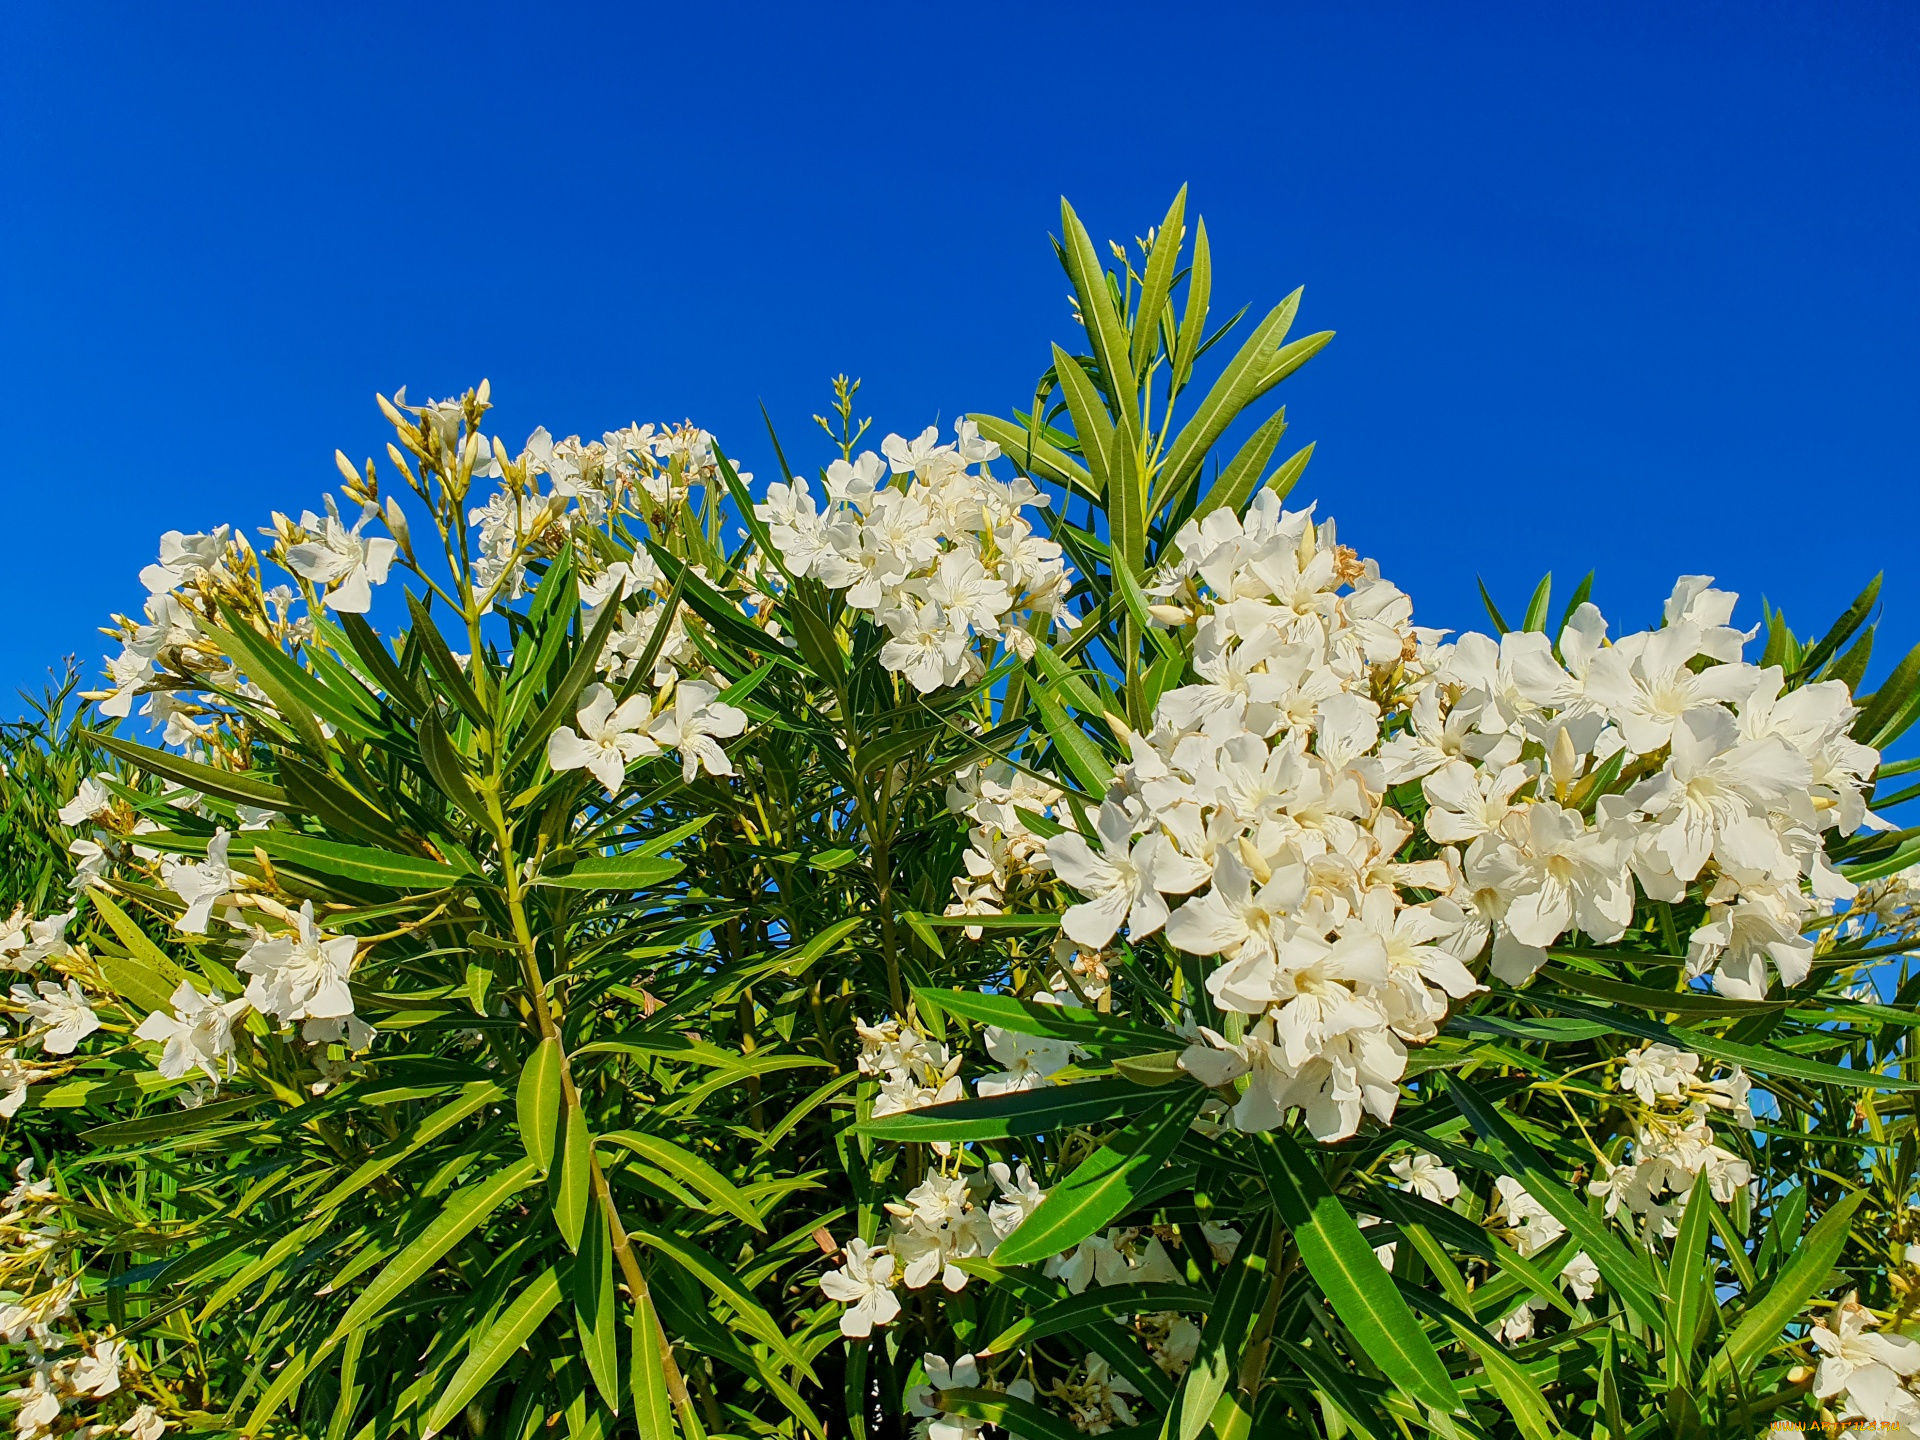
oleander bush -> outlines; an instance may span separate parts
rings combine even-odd
[[[0,1325],[18,1434],[371,1437],[1065,1436],[1735,1436],[1851,1418],[1920,1434],[1915,1067],[1916,835],[1883,816],[1909,798],[1882,754],[1920,714],[1920,649],[1867,692],[1877,583],[1819,640],[1735,623],[1735,596],[1682,576],[1651,628],[1614,634],[1582,584],[1561,607],[1544,580],[1514,624],[1462,635],[1416,624],[1412,600],[1291,493],[1309,462],[1263,399],[1331,337],[1292,338],[1298,291],[1253,323],[1212,321],[1209,241],[1180,198],[1147,240],[1101,253],[1068,207],[1057,246],[1077,312],[1026,408],[868,447],[848,380],[797,470],[759,486],[692,424],[506,445],[488,430],[489,387],[425,405],[382,398],[395,440],[298,521],[164,537],[82,726],[59,695],[0,739],[13,1035],[0,1066],[14,1188],[0,1203]]]

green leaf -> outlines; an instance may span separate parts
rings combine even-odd
[[[564,873],[556,875],[542,874],[535,884],[557,888],[599,891],[638,891],[671,879],[685,869],[682,861],[661,857],[630,853],[609,857],[597,857],[583,860]]]
[[[528,1155],[543,1176],[550,1173],[556,1148],[562,1097],[561,1069],[562,1057],[559,1040],[553,1036],[544,1039],[522,1069],[517,1088],[517,1117],[523,1143]]]
[[[1131,1055],[1157,1054],[1184,1043],[1172,1031],[1155,1031],[1078,1007],[978,992],[916,987],[912,993],[921,1008],[940,1011],[978,1024],[995,1026],[1012,1032],[1074,1043],[1097,1053],[1105,1051]]]
[[[640,1131],[614,1131],[596,1137],[598,1143],[622,1147],[699,1191],[720,1208],[733,1215],[754,1230],[765,1232],[765,1226],[751,1205],[734,1185],[705,1161],[683,1147],[659,1136]]]
[[[1034,1134],[1102,1122],[1162,1107],[1167,1099],[1160,1091],[1121,1080],[1097,1080],[1068,1085],[1054,1085],[987,1098],[957,1101],[870,1120],[855,1127],[856,1133],[887,1140],[965,1142]]]
[[[1125,324],[1114,303],[1102,262],[1088,234],[1064,196],[1061,203],[1062,240],[1060,257],[1075,290],[1084,327],[1097,362],[1123,419],[1134,402],[1133,370]]]
[[[1187,299],[1176,339],[1173,382],[1176,387],[1183,387],[1189,382],[1194,364],[1205,341],[1205,329],[1209,308],[1211,281],[1210,249],[1204,218],[1198,218],[1196,224],[1195,248],[1189,276]]]
[[[1041,1407],[1001,1392],[978,1388],[956,1387],[933,1392],[933,1399],[943,1413],[957,1415],[998,1425],[1024,1440],[1081,1440],[1082,1432]]]
[[[1459,1404],[1445,1365],[1373,1252],[1373,1248],[1307,1154],[1282,1130],[1256,1136],[1255,1150],[1276,1211],[1290,1231],[1303,1262],[1356,1343],[1396,1386],[1444,1414],[1453,1412]]]
[[[1332,332],[1322,332],[1275,351],[1293,323],[1301,292],[1296,289],[1260,322],[1219,376],[1194,413],[1168,447],[1159,480],[1165,494],[1180,494],[1202,465],[1207,454],[1237,416],[1331,340]]]
[[[462,875],[450,867],[424,857],[347,844],[280,829],[270,828],[246,833],[244,840],[250,840],[275,860],[283,860],[297,868],[390,889],[406,890],[443,889],[460,882]]]
[[[428,1144],[472,1115],[502,1100],[505,1094],[501,1086],[491,1081],[477,1081],[466,1084],[457,1098],[436,1110],[363,1162],[308,1210],[308,1218],[313,1218],[333,1210]]]
[[[1063,760],[1087,795],[1102,796],[1113,779],[1112,766],[1100,749],[1043,685],[1035,684],[1028,691]]]
[[[1135,376],[1143,376],[1158,352],[1162,317],[1172,289],[1184,236],[1184,215],[1188,188],[1183,184],[1154,236],[1140,298],[1135,313],[1130,344],[1130,363]]]
[[[534,1181],[537,1172],[531,1160],[525,1160],[454,1192],[435,1219],[408,1246],[390,1260],[373,1282],[354,1300],[324,1341],[304,1349],[283,1364],[274,1382],[255,1407],[244,1429],[250,1433],[260,1433],[270,1418],[316,1366],[346,1335],[369,1328],[381,1313],[479,1225],[485,1222],[506,1198]]]
[[[171,998],[181,981],[187,978],[185,971],[158,947],[100,886],[92,886],[86,893],[90,902],[129,953],[125,958],[102,954],[97,957],[104,977],[116,994],[151,1013],[157,1011],[171,1012]]]
[[[1237,514],[1259,484],[1266,465],[1286,428],[1285,409],[1283,406],[1258,427],[1221,471],[1191,514],[1193,520],[1201,520],[1216,509],[1227,509]]]
[[[621,1394],[612,1249],[603,1211],[594,1205],[588,1211],[581,1234],[579,1251],[569,1271],[569,1289],[581,1348],[594,1385],[611,1412],[619,1414]]]
[[[283,811],[291,808],[288,793],[280,786],[256,777],[250,772],[234,772],[169,754],[160,750],[132,743],[107,734],[96,733],[91,736],[92,741],[124,761],[146,772],[177,783],[214,798],[240,804]]]
[[[671,1397],[667,1387],[661,1345],[664,1335],[649,1290],[643,1289],[635,1299],[630,1314],[630,1382],[636,1420],[642,1440],[671,1440],[674,1434]]]
[[[1884,577],[1883,573],[1875,576],[1825,635],[1805,651],[1794,668],[1796,674],[1812,674],[1849,639],[1864,622],[1876,603]]]
[[[1491,1385],[1525,1440],[1556,1440],[1557,1429],[1551,1408],[1545,1403],[1535,1382],[1507,1354],[1505,1348],[1467,1314],[1448,1301],[1410,1284],[1395,1280],[1400,1293],[1413,1308],[1443,1320],[1480,1361]]]
[[[1620,1008],[1604,1009],[1545,992],[1529,992],[1529,998],[1535,1003],[1609,1026],[1615,1030],[1737,1064],[1756,1073],[1864,1089],[1908,1092],[1920,1090],[1920,1082],[1869,1070],[1849,1069],[1807,1059],[1772,1048],[1743,1044],[1687,1028],[1665,1026]]]
[[[585,1116],[577,1104],[561,1108],[558,1175],[550,1181],[555,1222],[568,1246],[577,1253],[591,1198],[592,1135]]]
[[[1530,599],[1522,624],[1523,631],[1544,633],[1551,597],[1552,572],[1548,572],[1539,583]]]
[[[1614,1292],[1645,1325],[1658,1330],[1665,1322],[1662,1304],[1645,1282],[1644,1271],[1607,1224],[1564,1188],[1556,1172],[1511,1127],[1495,1107],[1468,1083],[1449,1073],[1446,1091],[1493,1155],[1526,1188],[1530,1195],[1576,1236]]]
[[[1179,1440],[1195,1440],[1208,1425],[1216,1404],[1233,1378],[1249,1332],[1268,1284],[1267,1266],[1273,1219],[1271,1211],[1261,1210],[1243,1234],[1218,1283],[1195,1357],[1182,1386],[1177,1435]]]
[[[1162,1170],[1209,1092],[1197,1086],[1168,1098],[1164,1090],[1147,1090],[1157,1100],[1153,1108],[1138,1116],[1053,1188],[1045,1201],[996,1247],[991,1260],[1002,1266],[1037,1262],[1071,1249],[1128,1210]]]
[[[1085,498],[1098,500],[1100,495],[1085,467],[1070,455],[1028,428],[991,415],[973,414],[968,417],[978,428],[981,435],[999,445],[1008,460],[1025,473],[1059,485]]]
[[[1499,634],[1503,635],[1511,632],[1512,627],[1507,624],[1488,591],[1483,579],[1477,579],[1479,592],[1485,608]]]
[[[1866,1191],[1854,1191],[1828,1210],[1793,1251],[1793,1257],[1764,1297],[1747,1307],[1741,1319],[1704,1374],[1704,1387],[1711,1391],[1746,1373],[1747,1367],[1781,1342],[1783,1329],[1822,1286],[1851,1238],[1851,1218],[1867,1197]]]
[[[425,603],[409,590],[406,599],[412,622],[411,637],[419,646],[443,693],[476,725],[489,730],[492,722],[473,689],[466,671],[454,657]],[[472,659],[477,663],[480,657],[476,655]]]
[[[426,1440],[446,1428],[529,1339],[560,1301],[561,1287],[557,1270],[550,1266],[536,1275],[484,1333],[474,1338],[467,1358],[430,1410],[422,1437]]]
[[[691,1240],[637,1222],[629,1227],[629,1234],[669,1258],[735,1311],[736,1326],[771,1347],[783,1362],[818,1383],[811,1366],[774,1319],[731,1272]]]
[[[1692,1185],[1667,1267],[1668,1328],[1666,1334],[1666,1352],[1670,1383],[1680,1390],[1688,1389],[1692,1376],[1692,1359],[1701,1331],[1701,1322],[1710,1293],[1714,1269],[1707,1247],[1711,1227],[1711,1208],[1714,1204],[1707,1173],[1703,1169]]]
[[[417,717],[427,708],[414,685],[399,668],[386,644],[361,614],[343,614],[337,619],[354,655],[398,706]]]

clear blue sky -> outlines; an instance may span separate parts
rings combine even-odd
[[[862,375],[877,434],[1019,403],[1070,323],[1048,238],[1064,191],[1099,237],[1141,234],[1185,180],[1214,240],[1217,302],[1265,306],[1304,283],[1303,325],[1339,336],[1286,390],[1294,442],[1320,442],[1302,488],[1442,626],[1481,624],[1475,573],[1515,609],[1543,569],[1567,586],[1590,566],[1615,625],[1648,622],[1676,572],[1707,571],[1745,594],[1751,620],[1763,589],[1805,627],[1837,610],[1877,568],[1888,569],[1886,647],[1920,638],[1920,579],[1908,522],[1920,458],[1920,6],[1897,4],[1043,6],[125,5],[17,0],[0,17],[0,405],[9,541],[0,575],[0,681],[9,692],[70,651],[97,667],[106,612],[135,605],[158,534],[311,506],[336,479],[330,452],[380,453],[376,388],[436,396],[490,376],[507,438],[692,416],[764,476],[771,468],[756,408],[764,399],[798,464],[833,372]]]

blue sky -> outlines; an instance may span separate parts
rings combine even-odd
[[[1476,574],[1515,610],[1544,569],[1567,588],[1590,567],[1615,627],[1648,623],[1676,573],[1701,570],[1742,591],[1749,622],[1764,591],[1805,629],[1832,616],[1878,568],[1889,571],[1880,666],[1920,636],[1920,569],[1910,560],[1908,519],[1920,455],[1920,10],[1910,5],[606,6],[472,2],[455,6],[11,4],[0,19],[0,400],[11,542],[0,575],[0,682],[32,686],[66,652],[97,668],[104,616],[136,605],[158,534],[313,506],[335,479],[331,452],[380,453],[376,389],[437,396],[490,376],[507,438],[693,417],[763,476],[772,468],[757,409],[764,400],[798,464],[834,372],[861,375],[876,435],[1023,402],[1054,338],[1071,341],[1063,278],[1047,245],[1065,192],[1098,237],[1142,234],[1184,180],[1214,239],[1216,304],[1265,307],[1303,283],[1302,327],[1340,333],[1284,390],[1294,443],[1319,443],[1302,488],[1442,626],[1480,625]]]

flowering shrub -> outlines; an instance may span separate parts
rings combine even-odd
[[[1920,1430],[1920,1224],[1914,1220],[1914,835],[1893,826],[1883,751],[1920,713],[1920,650],[1866,694],[1874,588],[1819,641],[1735,624],[1735,596],[1683,576],[1652,628],[1615,634],[1583,585],[1556,616],[1544,581],[1517,625],[1461,635],[1415,623],[1414,602],[1291,493],[1312,447],[1279,461],[1278,411],[1226,444],[1234,423],[1330,338],[1289,339],[1298,293],[1250,328],[1204,387],[1211,266],[1203,225],[1184,269],[1184,193],[1157,231],[1108,269],[1070,209],[1061,246],[1087,354],[1057,348],[1028,410],[862,448],[854,384],[838,381],[825,465],[759,487],[691,424],[505,445],[487,430],[488,386],[447,401],[381,400],[396,440],[299,521],[163,537],[140,618],[119,618],[95,710],[130,733],[12,735],[7,813],[37,817],[0,958],[16,972],[0,1086],[18,1182],[0,1205],[0,1313],[18,1434],[417,1436],[1022,1435],[1750,1435],[1772,1423],[1860,1417]]]

